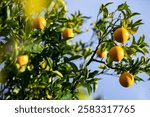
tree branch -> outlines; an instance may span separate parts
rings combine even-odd
[[[94,55],[95,55],[98,48],[100,44],[106,41],[110,41],[111,40],[105,40],[105,41],[103,40],[106,36],[107,35],[110,33],[111,33],[111,32],[114,28],[114,27],[116,24],[120,19],[118,18],[114,23],[111,29],[107,32],[107,31],[106,29],[102,36],[97,40],[99,40],[98,45],[97,45],[95,50],[94,51],[94,52],[91,57],[90,59],[86,64],[87,67],[92,61],[94,57]],[[121,13],[120,13],[118,17],[121,17]],[[108,25],[107,29],[111,28],[109,27]],[[98,22],[98,18],[97,16],[97,20]],[[112,23],[114,20],[113,18]],[[105,35],[105,33],[106,33],[106,34]],[[101,40],[101,38],[102,38],[102,39]]]
[[[86,64],[87,67],[92,61],[94,57],[99,46],[99,43],[96,47],[96,48],[93,53],[90,59]]]
[[[117,69],[120,70],[122,68],[115,67],[111,67],[113,66],[108,65],[103,61],[98,60],[94,59],[93,58],[93,62],[96,62],[101,63],[105,65],[109,68],[113,69]]]

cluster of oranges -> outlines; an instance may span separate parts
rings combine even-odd
[[[119,62],[120,61],[124,58],[124,49],[120,46],[113,46],[109,51],[108,56],[109,54],[109,58],[113,61]],[[126,28],[121,27],[119,28],[117,28],[114,32],[114,39],[118,42],[124,44],[130,37],[130,35]],[[119,79],[120,84],[124,87],[128,87],[132,86],[132,85],[134,82],[134,78],[132,74],[128,72],[126,72],[126,71],[122,73]],[[34,28],[41,30],[43,30],[46,26],[46,21],[43,17],[39,17],[35,19],[33,23]],[[62,33],[62,37],[67,40],[72,38],[74,37],[74,33],[72,29],[70,28],[65,28]],[[20,66],[22,66],[28,64],[29,60],[29,59],[28,55],[19,55],[17,61]],[[102,51],[102,49],[98,48],[96,52],[98,57],[103,58],[107,56],[107,51]]]
[[[39,17],[35,19],[33,23],[33,27],[37,29],[42,30],[46,27],[46,21],[43,17]],[[70,28],[65,28],[62,33],[63,38],[67,40],[73,38],[74,37],[74,33],[72,29]]]
[[[20,71],[24,71],[26,67],[26,66],[29,62],[29,55],[27,54],[20,54],[19,56],[18,54],[16,66],[19,70],[20,68]],[[36,18],[33,22],[33,28],[37,29],[38,30],[43,30],[46,26],[47,22],[46,22],[45,18],[41,17]],[[68,40],[73,38],[74,37],[74,33],[73,29],[69,28],[65,28],[62,32],[62,35],[63,39]],[[5,83],[7,80],[7,76],[5,72],[6,71],[2,71],[1,73],[0,71],[0,83]]]
[[[46,22],[45,18],[41,17],[39,17],[35,19],[33,23],[33,26],[35,29],[42,30],[46,27],[47,22]],[[17,59],[17,63],[21,66],[27,65],[29,61],[29,58],[27,54],[23,54],[25,55],[19,55]],[[62,35],[63,39],[67,39],[66,40],[70,39],[74,37],[74,33],[72,29],[70,28],[65,28],[62,33]]]
[[[125,53],[124,49],[120,46],[113,46],[109,51],[108,55],[110,59],[110,60],[118,62],[121,61],[124,57]],[[130,34],[129,34],[128,30],[123,27],[119,27],[121,28],[117,28],[114,32],[113,36],[115,40],[119,43],[123,44],[130,38]],[[134,76],[130,73],[125,71],[123,72],[122,73],[119,79],[120,84],[124,87],[129,87],[133,85],[134,81]],[[101,47],[100,49],[99,47],[96,52],[98,57],[99,57],[103,58],[107,56],[107,51],[102,51]]]

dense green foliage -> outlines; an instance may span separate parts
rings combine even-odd
[[[141,36],[139,39],[135,39],[134,34],[138,33],[138,29],[142,22],[143,21],[140,19],[134,22],[133,17],[140,14],[131,11],[126,3],[119,5],[117,9],[112,12],[108,11],[108,7],[114,3],[101,4],[97,17],[97,21],[93,23],[93,30],[96,37],[96,46],[94,40],[89,43],[85,43],[81,40],[82,41],[65,40],[62,36],[62,31],[66,28],[72,28],[76,35],[83,34],[81,28],[83,24],[90,17],[83,16],[79,11],[73,14],[68,15],[66,10],[66,6],[60,4],[60,6],[55,8],[51,8],[51,2],[37,15],[45,17],[47,22],[47,26],[42,30],[38,30],[33,28],[32,24],[35,17],[34,15],[29,17],[24,14],[24,4],[19,0],[4,0],[0,2],[0,39],[1,37],[0,46],[0,64],[4,66],[0,72],[0,80],[6,80],[6,82],[1,84],[0,97],[3,99],[79,99],[79,88],[83,87],[87,88],[89,95],[96,90],[97,81],[101,79],[101,74],[109,73],[110,70],[114,70],[114,74],[120,75],[124,71],[128,71],[132,73],[135,77],[135,81],[139,81],[143,78],[138,77],[138,73],[144,72],[148,74],[148,77],[150,77],[150,67],[149,58],[144,56],[148,53],[147,49],[148,45],[144,40],[145,36]],[[130,37],[130,41],[121,46],[126,51],[126,55],[121,62],[116,62],[110,61],[109,57],[102,59],[97,58],[96,53],[98,47],[102,48],[105,50],[109,51],[112,46],[116,45],[120,45],[113,38],[113,31],[120,26],[127,28],[132,35]],[[17,62],[17,55],[27,54],[29,57],[29,63],[23,66],[19,66]],[[99,68],[95,70],[89,68],[94,62],[98,62],[98,64],[101,64]]]

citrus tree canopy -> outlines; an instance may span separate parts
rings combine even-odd
[[[148,45],[145,41],[145,36],[143,35],[136,39],[135,36],[138,32],[139,27],[143,24],[141,19],[135,20],[135,16],[140,14],[132,11],[126,2],[121,4],[113,11],[109,11],[108,8],[114,3],[101,4],[97,16],[96,22],[91,22],[93,33],[96,35],[88,43],[81,41],[75,41],[73,38],[80,34],[85,33],[82,29],[84,22],[90,18],[90,17],[82,15],[80,11],[70,14],[67,13],[67,8],[64,1],[65,0],[3,0],[0,3],[0,62],[1,66],[0,73],[0,98],[3,99],[61,99],[59,100],[67,99],[90,99],[88,98],[82,98],[86,95],[89,95],[97,89],[98,80],[101,80],[101,74],[113,75],[109,72],[113,70],[114,74],[118,76],[118,82],[124,87],[130,87],[135,82],[144,80],[138,76],[138,73],[146,73],[150,78],[150,60],[147,56],[148,50]],[[91,66],[96,63],[100,66],[95,69],[91,69]],[[87,93],[83,91],[83,87],[87,89]],[[80,96],[84,94],[81,98]]]

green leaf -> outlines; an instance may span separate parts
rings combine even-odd
[[[150,66],[149,62],[150,60],[149,56],[148,58],[147,56],[145,59],[145,64],[149,64],[147,65]]]
[[[137,51],[143,54],[143,55],[147,54],[145,53],[146,51],[142,49],[144,48],[137,48]]]
[[[138,65],[139,59],[139,58],[137,58],[134,64],[134,67],[137,63]]]
[[[145,47],[149,47],[148,43],[144,42],[143,41],[140,45],[141,48]]]
[[[93,78],[97,75],[99,71],[97,70],[94,71],[89,73],[89,78]]]
[[[10,10],[8,5],[7,8],[7,18],[10,18]]]
[[[144,72],[149,76],[149,80],[150,78],[150,70],[148,70]]]
[[[75,63],[71,62],[68,62],[68,65],[69,63],[74,71],[78,71],[78,68]]]
[[[143,79],[137,76],[135,76],[134,79],[136,81],[145,81]]]
[[[89,76],[89,71],[87,67],[86,66],[83,70],[83,74],[85,77],[86,78],[90,77]]]
[[[83,86],[87,88],[89,96],[91,94],[92,90],[92,86],[88,83],[84,83]]]
[[[144,50],[142,49],[144,48],[141,48],[137,45],[136,44],[132,44],[132,46],[131,47],[136,49],[137,51],[138,52],[139,52],[145,55],[146,54]]]
[[[145,62],[145,57],[143,56],[142,55],[141,60],[144,64]]]
[[[136,40],[134,36],[133,37],[132,44],[136,44]]]
[[[138,45],[139,43],[139,45],[144,41],[145,37],[144,35],[142,36],[141,36],[137,42]]]
[[[138,31],[139,27],[133,27],[135,28],[132,27],[129,29],[128,30],[130,34],[134,34]]]
[[[150,52],[145,48],[144,48],[142,49],[145,54]]]
[[[68,92],[65,92],[61,98],[61,100],[68,100],[72,98],[72,93],[71,95],[70,91],[66,91]]]
[[[90,48],[88,48],[83,51],[83,55],[85,60],[92,54],[92,49]]]
[[[43,48],[42,46],[38,44],[34,44],[32,47],[32,52],[34,53],[38,53],[42,52]]]
[[[142,21],[142,19],[139,19],[141,20],[137,20],[133,25],[132,23],[132,27],[135,27],[143,24]]]
[[[127,18],[131,16],[132,12],[129,8],[126,8],[126,14]]]
[[[64,76],[58,71],[56,70],[51,72],[57,75],[61,78]]]
[[[101,80],[101,78],[93,78],[88,80],[87,79],[87,83],[91,84],[99,80]]]
[[[105,4],[105,7],[110,5],[114,3],[113,2],[109,2]]]
[[[128,4],[127,6],[126,2],[118,6],[118,11],[126,10],[128,8]]]
[[[135,12],[131,14],[130,18],[137,15],[141,15],[139,14],[141,13]]]
[[[82,57],[82,55],[76,55],[69,58],[70,61],[78,59]]]
[[[121,12],[124,17],[124,19],[128,19],[125,17],[127,17],[125,11],[122,10]]]
[[[103,17],[106,18],[108,17],[108,13],[109,13],[107,8],[105,7],[104,6],[103,10],[102,14],[103,12]]]
[[[51,60],[47,57],[45,59],[48,64],[48,65],[50,69],[51,70],[53,66],[53,64]]]
[[[93,91],[94,93],[97,89],[97,83],[93,83],[92,85]]]
[[[92,91],[92,86],[91,85],[87,85],[88,94],[90,95]]]
[[[109,58],[107,58],[106,61],[107,65],[112,66],[113,65],[113,61]]]

